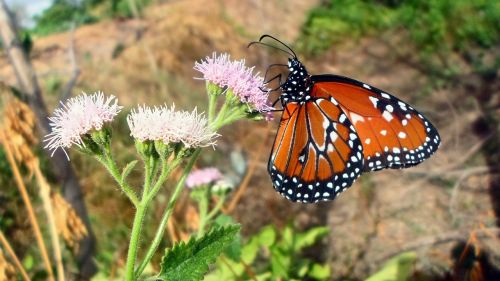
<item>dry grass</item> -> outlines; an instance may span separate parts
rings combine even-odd
[[[7,261],[1,249],[0,250],[0,280],[11,281],[16,280],[16,274],[15,267]],[[30,279],[26,279],[24,280],[28,280]]]
[[[14,262],[17,269],[17,273],[21,274],[24,281],[29,281],[30,279],[19,259],[6,238],[0,230],[0,242],[4,248],[9,254],[11,258]],[[16,275],[16,270],[13,265],[9,263],[3,254],[2,250],[0,248],[0,280],[17,280]]]
[[[51,195],[51,200],[53,207],[55,211],[55,218],[58,234],[62,236],[68,246],[72,251],[74,253],[78,252],[78,247],[80,242],[88,233],[86,228],[80,218],[76,213],[69,203],[57,192],[53,192]]]

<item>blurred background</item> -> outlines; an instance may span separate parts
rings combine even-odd
[[[71,206],[87,234],[78,248],[66,241],[63,258],[74,279],[119,280],[127,249],[129,231],[134,210],[107,173],[94,160],[70,150],[71,163],[62,154],[51,159],[42,148],[44,114],[53,110],[60,100],[85,92],[103,91],[117,96],[125,109],[114,126],[114,146],[121,164],[134,159],[135,152],[126,123],[126,113],[137,104],[174,104],[181,109],[206,108],[207,101],[203,82],[195,80],[200,74],[193,70],[194,63],[215,52],[227,52],[235,59],[244,59],[263,74],[269,64],[286,62],[286,56],[268,48],[247,48],[248,43],[267,33],[289,43],[312,74],[331,73],[347,76],[372,84],[408,102],[428,117],[438,129],[443,141],[436,154],[419,166],[406,170],[390,170],[365,174],[348,190],[333,202],[307,205],[289,202],[274,191],[266,170],[267,162],[278,121],[264,122],[241,121],[223,129],[215,150],[205,149],[197,167],[215,166],[234,180],[235,188],[224,209],[225,219],[242,223],[242,249],[228,262],[218,261],[212,269],[212,280],[500,280],[500,122],[500,1],[434,0],[427,1],[405,0],[309,0],[212,0],[0,0],[2,9],[8,8],[18,28],[16,34],[27,62],[25,71],[36,74],[36,87],[22,85],[15,61],[3,41],[0,63],[2,122],[5,127],[15,96],[30,103],[35,116],[25,117],[27,124],[39,124],[27,143],[52,189],[61,191],[64,201]],[[4,146],[0,146],[0,227],[34,280],[45,280],[46,276],[23,203]],[[196,223],[197,211],[186,192],[178,206],[162,247],[186,238]],[[46,221],[36,182],[30,178],[29,161],[20,156],[21,172],[39,221]],[[145,228],[151,237],[164,208],[153,208]],[[278,246],[301,239],[303,246],[291,249]],[[246,264],[241,257],[251,248],[256,257]],[[166,190],[155,204],[163,206],[168,198]],[[7,26],[5,17],[0,17],[3,40]],[[140,173],[133,174],[129,178],[140,184]],[[241,274],[231,274],[231,264],[240,270]],[[68,229],[68,241],[78,232]],[[261,243],[251,247],[249,242],[260,239]],[[41,233],[49,232],[42,222]],[[159,255],[152,266],[158,266]]]

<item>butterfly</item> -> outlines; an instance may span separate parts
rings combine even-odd
[[[268,163],[268,170],[275,190],[291,201],[307,203],[332,200],[352,185],[363,172],[374,171],[388,168],[399,169],[415,166],[431,156],[440,146],[440,137],[437,130],[428,119],[408,104],[382,90],[351,78],[332,74],[310,75],[293,50],[283,42],[270,35],[263,35],[259,40],[249,44],[261,44],[281,50],[290,56],[287,64],[273,64],[267,69],[279,65],[288,67],[289,75],[282,84],[280,74],[265,82],[266,84],[279,78],[279,87],[271,91],[281,91],[279,99],[283,108],[280,122]],[[261,41],[265,38],[270,38],[286,48],[286,50]]]

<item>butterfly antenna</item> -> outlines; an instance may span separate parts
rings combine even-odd
[[[259,42],[260,42],[265,38],[270,38],[276,41],[285,47],[292,53],[294,58],[297,58],[297,56],[293,50],[286,44],[280,40],[273,36],[266,34],[265,34],[260,37]]]
[[[286,50],[280,48],[276,46],[271,45],[263,42],[257,41],[252,41],[254,42],[250,42],[247,47],[248,48],[255,44],[259,44],[262,45],[279,50],[289,55],[289,56],[293,56],[295,55],[291,53]]]

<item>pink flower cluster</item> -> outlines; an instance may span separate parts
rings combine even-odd
[[[217,168],[203,168],[205,169],[201,169],[193,171],[189,174],[186,180],[186,186],[190,188],[200,187],[198,186],[206,185],[217,182],[218,180],[222,179],[222,175],[220,172]]]
[[[263,77],[259,76],[259,73],[253,74],[254,67],[249,68],[245,66],[245,60],[233,61],[230,60],[230,55],[226,54],[218,55],[214,52],[211,57],[206,56],[206,59],[195,63],[194,69],[202,73],[203,75],[203,79],[213,83],[222,88],[230,88],[236,96],[240,98],[241,102],[250,104],[254,108],[260,112],[267,112],[272,109],[268,102],[268,90],[263,92]]]
[[[135,109],[127,116],[127,121],[133,137],[141,141],[152,140],[150,141],[160,140],[167,144],[170,143],[182,143],[187,147],[200,147],[204,146],[215,145],[215,139],[218,135],[210,130],[207,119],[203,115],[198,113],[196,109],[191,112],[183,111],[175,111],[175,106],[170,107],[164,106],[151,108],[146,106],[139,106],[137,110]]]
[[[52,151],[52,156],[58,148],[62,148],[66,154],[65,148],[69,148],[74,144],[79,145],[83,145],[82,136],[88,133],[92,130],[101,130],[104,123],[112,121],[117,114],[121,111],[122,107],[117,104],[117,99],[113,96],[109,96],[105,97],[103,92],[98,92],[91,95],[84,94],[70,99],[65,104],[61,102],[61,107],[55,110],[52,117],[49,117],[50,123],[52,130],[43,140],[47,143],[45,147]]]

